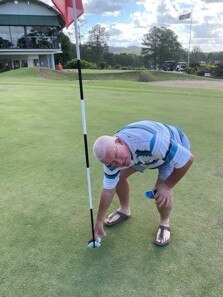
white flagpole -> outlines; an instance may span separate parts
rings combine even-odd
[[[187,62],[188,66],[189,68],[190,58],[190,52],[191,42],[191,38],[192,24],[192,11],[191,9],[191,13],[190,28],[189,40],[188,51],[188,64]]]
[[[88,199],[90,211],[91,224],[92,234],[93,247],[95,248],[94,226],[93,213],[92,193],[91,188],[91,179],[89,163],[88,145],[87,138],[86,116],[85,107],[85,103],[83,91],[82,75],[81,68],[80,50],[79,39],[78,29],[77,22],[76,1],[72,0],[73,7],[74,23],[75,36],[76,44],[76,49],[77,61],[78,69],[79,87],[80,91],[81,107],[81,113],[82,125],[84,140],[85,153],[86,163],[86,171],[88,190]]]

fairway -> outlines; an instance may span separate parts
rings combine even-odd
[[[85,165],[78,82],[64,79],[43,78],[34,74],[26,75],[21,72],[14,76],[12,72],[0,74],[0,118],[1,122],[0,143],[1,152],[0,163],[1,212],[0,227],[0,297],[87,297],[91,296],[152,297],[218,297],[222,295],[223,287],[222,277],[223,273],[222,259],[223,217],[222,189],[223,175],[222,163],[223,99],[223,90],[178,88],[158,86],[145,82],[131,81],[118,79],[102,80],[84,80],[84,91],[86,103],[87,125],[94,212],[95,216],[97,207],[103,174],[101,165],[93,159],[92,148],[94,140],[102,134],[111,134],[127,123],[147,119],[168,123],[183,128],[191,140],[191,149],[195,157],[195,161],[187,176],[175,187],[175,201],[171,224],[172,238],[170,245],[163,248],[156,247],[153,242],[158,222],[157,212],[153,201],[146,200],[143,196],[144,192],[153,186],[156,176],[156,171],[147,171],[129,178],[132,186],[131,199],[132,217],[121,225],[107,229],[107,236],[103,238],[101,247],[96,250],[87,249],[87,243],[91,236],[91,231]],[[117,197],[109,211],[116,210],[118,204]]]

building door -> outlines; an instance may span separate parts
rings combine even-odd
[[[21,63],[21,67],[28,67],[28,63],[27,60],[22,60]]]

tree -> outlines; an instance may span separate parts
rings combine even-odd
[[[206,54],[203,53],[201,49],[197,46],[193,47],[193,49],[190,54],[190,60],[192,65],[194,64],[198,64],[202,61],[205,61],[205,63],[207,59]]]
[[[180,60],[184,53],[184,51],[181,45],[177,39],[177,35],[171,30],[164,27],[159,28],[154,26],[148,33],[144,34],[144,37],[142,43],[141,55],[143,56],[145,63],[146,61],[146,66],[152,62],[155,70],[157,66],[161,67],[166,60],[173,60],[177,62]]]
[[[130,53],[108,53],[105,59],[107,62],[111,67],[115,67],[118,65],[121,67],[126,67],[130,69],[136,68],[138,67],[142,67],[143,65],[142,60],[141,62],[141,57],[138,55]]]
[[[88,51],[89,53],[90,51],[90,59],[91,61],[96,63],[97,67],[98,69],[99,67],[100,62],[102,62],[103,58],[108,51],[108,46],[107,42],[109,38],[109,35],[105,28],[103,27],[99,24],[96,24],[89,32],[88,42],[86,44]],[[88,57],[85,57],[85,59],[89,60]]]
[[[60,63],[63,65],[64,65],[69,61],[75,58],[75,47],[73,43],[72,44],[68,36],[67,37],[64,33],[60,32],[59,37],[60,43],[61,41],[61,46],[63,53],[59,54],[57,54],[55,58],[55,62],[56,64]]]

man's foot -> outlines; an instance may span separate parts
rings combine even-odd
[[[156,241],[155,239],[154,243],[159,246],[164,246],[168,244],[169,244],[170,240],[170,228],[169,226],[159,225],[156,237]]]
[[[104,225],[108,227],[111,226],[115,225],[123,221],[128,219],[129,217],[130,219],[130,215],[127,215],[119,211],[117,211],[109,215],[107,219],[105,220]]]

